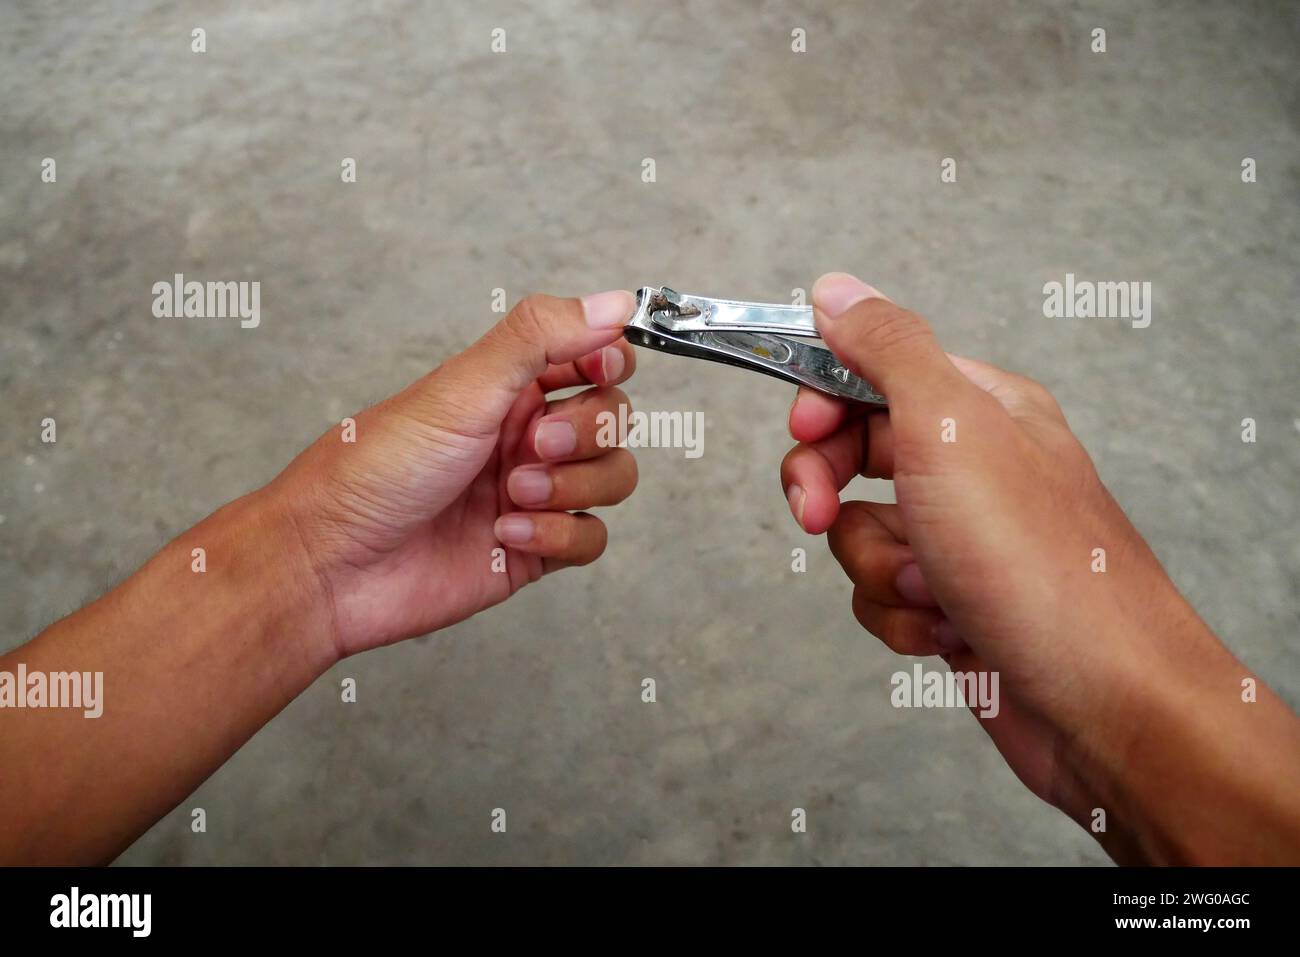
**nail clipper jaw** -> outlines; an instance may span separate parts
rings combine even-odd
[[[657,290],[650,290],[648,307],[651,320],[657,325],[673,331],[681,331],[687,329],[703,329],[707,323],[707,316],[705,312],[670,288],[663,287]]]
[[[642,287],[637,293],[637,308],[625,330],[625,338],[639,345],[673,354],[695,357],[703,357],[689,335],[675,334],[674,323],[678,314],[677,294],[673,290],[656,287]]]

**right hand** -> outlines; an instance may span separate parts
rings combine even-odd
[[[1051,394],[1039,384],[977,361],[946,355],[925,322],[853,277],[830,273],[812,290],[817,327],[828,347],[851,369],[887,395],[888,411],[836,400],[802,389],[790,413],[790,430],[799,443],[785,458],[780,475],[796,520],[810,533],[829,531],[829,545],[855,586],[852,608],[862,625],[900,655],[942,655],[955,671],[999,671],[1000,711],[980,722],[1027,787],[1087,826],[1096,807],[1109,807],[1121,826],[1099,837],[1113,854],[1143,859],[1196,857],[1181,834],[1133,824],[1169,797],[1159,775],[1177,775],[1208,755],[1199,731],[1213,736],[1260,715],[1241,700],[1243,668],[1218,641],[1174,587],[1158,560],[1106,489]],[[838,501],[838,492],[857,474],[894,480],[897,504]],[[1261,684],[1260,699],[1288,743],[1297,740],[1295,716]],[[1295,797],[1283,799],[1292,855],[1300,852]],[[1161,767],[1133,768],[1132,761],[1164,747]],[[1267,786],[1255,801],[1281,798]],[[1143,770],[1156,774],[1156,781],[1131,779]],[[1209,756],[1235,764],[1241,759],[1224,753]],[[1292,760],[1291,787],[1300,779]]]

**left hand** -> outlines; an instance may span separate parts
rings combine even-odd
[[[550,570],[593,562],[606,548],[606,529],[601,520],[580,510],[620,502],[633,491],[638,477],[634,458],[626,449],[597,447],[598,415],[629,401],[615,385],[633,374],[636,358],[620,332],[636,306],[630,292],[616,291],[574,300],[530,295],[475,344],[395,396],[355,416],[355,442],[343,442],[340,428],[332,429],[301,454],[265,491],[298,532],[311,572],[333,614],[334,654],[343,656],[445,627],[503,600]],[[571,397],[548,403],[547,392],[587,384],[596,386]]]

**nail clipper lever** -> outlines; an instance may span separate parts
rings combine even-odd
[[[635,344],[672,354],[718,362],[763,373],[840,398],[881,405],[887,402],[869,383],[848,371],[829,350],[790,336],[821,339],[814,325],[812,307],[744,302],[680,294],[669,288],[643,287],[637,294],[637,310],[625,330],[625,337]]]

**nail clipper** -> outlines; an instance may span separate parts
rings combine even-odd
[[[790,336],[820,340],[810,306],[752,303],[681,294],[669,288],[643,287],[637,294],[637,310],[625,330],[625,337],[635,344],[671,354],[718,362],[758,372],[821,391],[838,398],[879,405],[887,402],[869,383],[849,371],[828,349]]]

